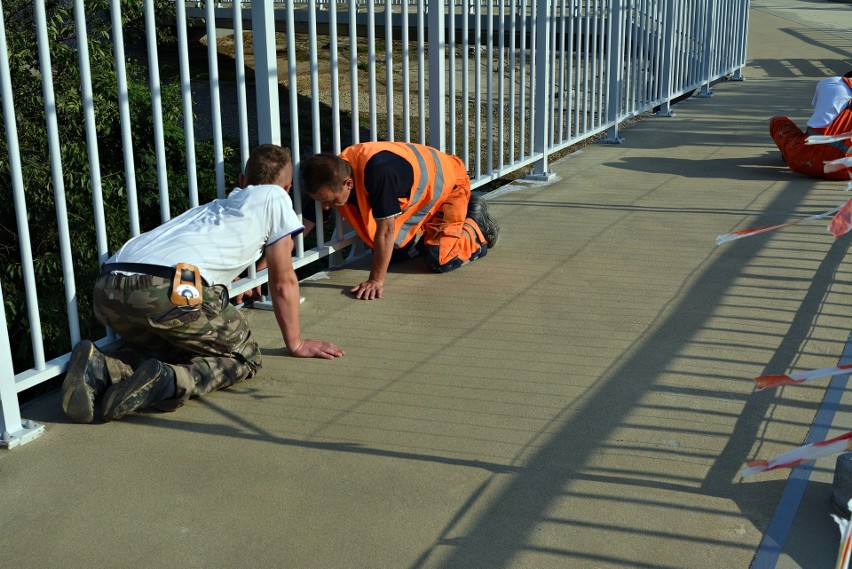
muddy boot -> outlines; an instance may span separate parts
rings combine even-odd
[[[176,391],[175,378],[175,373],[172,367],[155,359],[149,359],[144,362],[134,373],[131,377],[110,387],[104,395],[103,416],[105,421],[119,420],[129,413],[142,409],[160,401],[174,397]]]
[[[68,417],[79,423],[91,423],[93,419],[95,402],[107,389],[110,383],[106,366],[106,356],[89,340],[83,340],[76,345],[72,351],[66,375],[61,388],[61,402],[63,410]]]
[[[477,224],[486,240],[489,249],[493,249],[496,245],[499,239],[499,225],[490,214],[484,199],[476,195],[472,195],[468,207],[467,216],[473,219]]]

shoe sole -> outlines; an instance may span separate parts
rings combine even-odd
[[[495,233],[494,233],[491,239],[486,239],[486,240],[489,250],[494,248],[499,241],[499,231]]]
[[[62,407],[67,416],[79,423],[92,423],[94,416],[93,390],[86,384],[85,378],[88,366],[95,349],[94,344],[88,340],[84,340],[73,351],[62,387]]]
[[[485,238],[489,249],[493,249],[499,241],[499,226],[494,220],[487,208],[485,200],[479,197],[469,212],[468,215],[477,222]],[[478,218],[483,219],[480,225]]]
[[[161,373],[160,362],[152,359],[145,362],[138,368],[130,378],[109,388],[104,398],[103,415],[105,421],[119,420],[125,416],[152,403],[147,396],[157,384],[157,380]],[[120,396],[122,401],[114,402]]]

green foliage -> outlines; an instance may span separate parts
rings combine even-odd
[[[19,229],[29,230],[46,356],[51,358],[70,350],[64,281],[60,260],[56,202],[48,146],[48,135],[32,0],[3,0],[3,8],[24,192],[26,196],[26,229],[18,227],[15,208],[25,204],[14,204],[6,132],[0,141],[0,279],[16,372],[31,366],[30,325],[23,282],[23,268],[18,239]],[[90,297],[98,266],[91,176],[87,146],[76,32],[72,2],[46,0],[48,37],[67,214],[72,247],[76,294],[83,337],[102,338],[104,331],[92,316]],[[110,254],[130,236],[124,153],[108,0],[86,0],[85,9],[103,204]],[[132,127],[132,148],[141,230],[150,229],[161,222],[151,95],[145,63],[144,18],[141,0],[120,0],[125,43],[129,114]],[[179,84],[162,84],[161,88],[165,151],[171,215],[177,215],[188,207],[185,141]],[[200,202],[217,197],[212,142],[195,142]],[[159,46],[174,43],[173,0],[155,0]],[[225,163],[230,165],[228,180],[236,179],[234,151],[226,146]]]

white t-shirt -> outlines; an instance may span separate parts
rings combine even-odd
[[[831,124],[848,104],[852,95],[852,89],[844,82],[842,77],[831,77],[820,80],[817,84],[812,104],[815,109],[807,124],[810,128],[824,128]]]
[[[139,263],[168,266],[183,262],[196,265],[208,284],[230,284],[241,272],[260,258],[265,247],[288,235],[296,235],[305,229],[294,210],[287,191],[276,185],[258,185],[232,191],[227,198],[216,200],[189,210],[154,229],[130,239],[106,263]]]

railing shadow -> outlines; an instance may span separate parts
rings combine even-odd
[[[600,450],[600,444],[622,425],[620,420],[606,421],[605,417],[625,417],[633,405],[655,387],[655,379],[682,355],[701,329],[711,326],[710,317],[726,296],[735,281],[747,275],[730,269],[730,259],[746,260],[758,257],[766,246],[762,240],[746,240],[735,244],[704,270],[704,275],[652,335],[630,350],[637,354],[608,373],[609,378],[583,406],[515,476],[498,498],[492,501],[466,536],[455,543],[452,554],[441,566],[445,568],[508,567],[516,552],[526,549],[538,524],[545,519],[554,499],[575,482],[587,478],[586,467]],[[776,493],[783,482],[775,481],[747,486],[732,484],[756,441],[761,439],[760,427],[772,406],[779,404],[779,394],[768,392],[743,397],[739,392],[706,394],[701,389],[686,391],[692,397],[729,397],[743,403],[743,409],[721,454],[714,461],[697,493],[730,499],[738,504],[743,512],[757,523],[766,516],[754,494],[762,490]],[[767,373],[778,373],[794,364],[820,312],[824,298],[849,248],[849,238],[835,241],[815,272],[803,302],[792,314],[791,325],[765,369]],[[638,484],[654,489],[666,488],[672,491],[695,492],[691,485],[642,482],[633,476],[608,477],[609,482],[634,487]],[[646,370],[648,381],[633,381],[634,371]],[[768,209],[787,204],[792,196],[782,195]],[[755,221],[756,226],[769,222],[769,216],[760,216]],[[613,408],[615,401],[629,402],[625,408]]]

